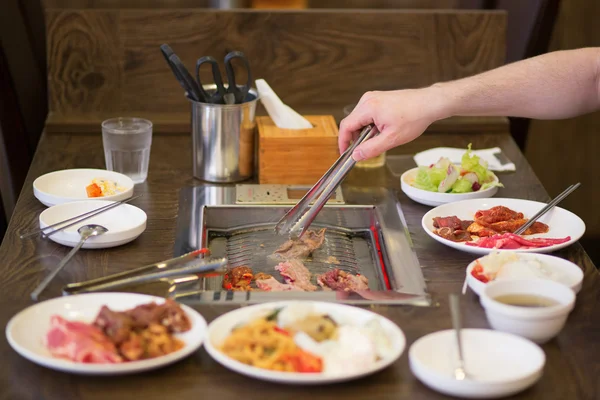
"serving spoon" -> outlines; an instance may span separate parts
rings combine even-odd
[[[95,224],[81,226],[78,230],[80,237],[80,241],[62,260],[59,264],[36,288],[31,294],[32,300],[37,301],[40,294],[58,273],[64,267],[77,251],[81,248],[88,238],[102,235],[109,230],[103,226]]]
[[[461,330],[461,320],[460,309],[459,296],[456,294],[450,294],[450,307],[452,319],[452,323],[456,334],[457,345],[458,351],[458,364],[454,371],[454,375],[456,380],[463,380],[468,379],[468,376],[464,366],[464,358],[462,349]]]

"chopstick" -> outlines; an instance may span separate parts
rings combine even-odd
[[[580,181],[576,184],[570,186],[550,202],[536,214],[531,218],[527,222],[514,232],[514,234],[519,235],[523,233],[535,222],[546,213],[548,212],[580,186]]]
[[[92,217],[100,214],[111,209],[134,200],[144,195],[142,194],[136,196],[98,208],[65,220],[56,223],[40,229],[37,229],[31,232],[29,232],[20,236],[20,239],[24,239],[31,236],[41,233],[43,238],[46,238],[64,229],[74,225]],[[76,221],[65,226],[58,228],[47,234],[44,234],[44,231],[54,228],[61,225],[72,221]]]

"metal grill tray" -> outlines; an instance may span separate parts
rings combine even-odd
[[[186,303],[244,304],[291,299],[307,299],[364,304],[404,304],[431,305],[420,266],[413,248],[399,203],[393,193],[384,188],[359,188],[343,187],[344,204],[325,205],[311,226],[313,230],[327,228],[323,246],[315,251],[304,263],[311,272],[313,284],[317,285],[316,276],[336,267],[354,274],[359,273],[368,278],[372,296],[368,299],[352,294],[320,290],[313,292],[264,292],[260,291],[242,292],[227,292],[222,289],[222,277],[199,278],[196,292],[190,291],[188,284],[185,291],[172,287],[168,295]],[[174,254],[178,255],[203,247],[209,247],[213,257],[227,257],[231,267],[246,265],[255,273],[264,272],[283,282],[282,277],[274,268],[281,260],[271,254],[288,239],[274,233],[275,224],[291,208],[291,204],[279,205],[270,203],[264,205],[236,203],[236,187],[208,185],[183,188],[180,195],[180,205]],[[328,262],[330,257],[335,257],[340,265]]]
[[[335,227],[316,225],[310,229],[326,228],[324,244],[303,262],[312,275],[312,283],[318,287],[316,279],[318,275],[337,268],[352,274],[362,274],[368,279],[370,290],[387,290],[381,269],[382,265],[377,259],[377,252],[373,234],[370,230],[348,232],[337,230]],[[247,266],[251,268],[254,273],[263,272],[271,275],[280,282],[285,283],[274,267],[283,260],[272,253],[285,242],[286,238],[275,234],[273,224],[268,224],[256,228],[225,231],[219,230],[208,230],[208,247],[214,257],[228,257],[229,267]],[[206,290],[221,290],[222,276],[206,279]]]

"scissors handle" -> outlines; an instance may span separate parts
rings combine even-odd
[[[167,44],[162,44],[160,49],[165,59],[182,88],[186,91],[189,98],[196,101],[202,101],[203,99],[197,84],[193,77],[192,77],[179,58]]]
[[[221,104],[226,93],[223,83],[221,73],[217,61],[213,57],[209,56],[204,56],[197,60],[196,67],[196,76],[201,93],[205,97],[206,101],[210,103]],[[211,64],[213,78],[216,86],[216,92],[211,95],[210,93],[206,92],[201,81],[200,76],[200,67],[206,63]]]
[[[251,88],[252,82],[252,75],[249,63],[244,53],[237,51],[232,51],[226,55],[224,61],[228,82],[228,88],[227,92],[234,94],[236,103],[242,103]],[[247,83],[239,88],[237,85],[234,70],[232,64],[232,59],[239,58],[243,63],[247,73]]]

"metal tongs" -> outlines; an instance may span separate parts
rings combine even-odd
[[[372,123],[364,128],[359,136],[320,179],[291,210],[290,209],[277,224],[275,230],[278,234],[283,235],[289,234],[291,239],[298,239],[304,234],[323,207],[352,168],[356,162],[351,156],[355,148],[362,143],[379,133],[376,127]],[[314,200],[312,208],[310,205]]]
[[[201,277],[207,277],[217,275],[224,275],[226,272],[227,262],[227,258],[222,258],[210,260],[199,259],[192,264],[177,268],[173,268],[176,264],[192,262],[198,255],[206,253],[204,249],[202,250],[196,250],[178,257],[132,270],[110,275],[105,277],[67,285],[63,289],[63,295],[70,295],[80,293],[105,291],[111,289],[142,283],[151,282],[170,277],[195,274]]]

